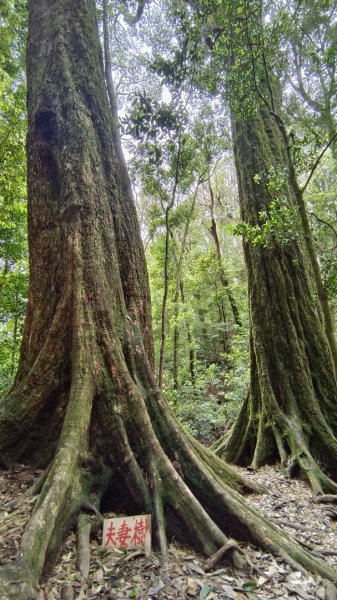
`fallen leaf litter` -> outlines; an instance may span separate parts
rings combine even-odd
[[[139,551],[110,553],[100,546],[100,540],[93,540],[91,544],[91,566],[88,579],[84,582],[76,568],[75,535],[71,533],[63,547],[59,562],[41,585],[39,592],[39,600],[103,600],[149,599],[168,600],[174,599],[219,600],[264,600],[289,598],[295,600],[337,600],[335,588],[326,581],[291,570],[289,566],[260,550],[247,546],[245,550],[254,568],[251,573],[235,570],[223,560],[214,571],[204,571],[205,558],[197,553],[174,542],[170,544],[168,561],[163,564],[158,554],[152,553],[148,556]],[[306,482],[285,479],[280,469],[274,466],[268,466],[256,471],[239,469],[247,476],[266,488],[266,494],[247,497],[248,501],[302,544],[337,570],[337,524],[334,505],[317,504]],[[1,502],[0,519],[0,565],[14,559],[20,547],[20,540],[34,504],[34,498],[26,498],[20,506],[11,511],[6,510],[6,504],[21,494],[31,485],[42,472],[19,466],[12,471],[0,471],[0,498]]]

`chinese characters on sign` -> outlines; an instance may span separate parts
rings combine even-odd
[[[107,548],[112,549],[129,549],[144,548],[146,552],[151,550],[151,515],[140,515],[136,516],[107,519],[104,519],[102,545]]]

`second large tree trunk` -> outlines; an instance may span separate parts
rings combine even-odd
[[[330,352],[322,328],[313,279],[303,234],[299,225],[286,240],[277,231],[267,245],[245,241],[244,248],[248,275],[249,307],[251,322],[251,378],[250,391],[229,437],[218,449],[230,461],[258,466],[267,461],[280,459],[283,465],[297,466],[299,471],[308,478],[315,492],[337,490],[337,485],[330,480],[337,478],[337,392]],[[240,119],[233,115],[234,144],[242,218],[250,226],[263,226],[264,216],[269,214],[271,202],[278,202],[280,195],[287,198],[287,205],[290,210],[296,206],[295,191],[292,186],[285,144],[274,117],[260,101],[256,114]],[[276,192],[271,178],[276,176],[284,178],[284,186]]]

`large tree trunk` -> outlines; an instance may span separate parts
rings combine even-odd
[[[106,490],[115,508],[122,497],[125,511],[149,511],[154,514],[162,550],[166,547],[162,512],[171,514],[172,527],[210,554],[225,543],[228,535],[255,543],[279,555],[296,567],[306,568],[335,581],[337,574],[304,550],[248,506],[238,492],[255,488],[208,450],[182,432],[161,397],[151,370],[152,348],[148,285],[144,257],[126,170],[115,145],[116,133],[113,128],[104,81],[93,0],[29,0],[28,81],[29,132],[28,139],[29,234],[31,271],[28,312],[23,338],[19,369],[12,391],[0,406],[0,447],[4,460],[20,460],[46,468],[33,514],[24,534],[19,559],[0,571],[0,597],[19,600],[35,598],[37,583],[48,557],[55,552],[69,527],[78,523],[80,553],[88,532],[81,508],[97,510]]]
[[[286,466],[298,467],[300,472],[308,478],[315,492],[337,491],[337,486],[330,478],[336,480],[337,474],[337,392],[330,352],[322,328],[311,270],[303,233],[300,228],[293,240],[284,242],[276,237],[266,246],[245,241],[244,247],[248,276],[249,304],[251,323],[251,381],[249,394],[229,436],[216,450],[231,461],[258,466],[267,461],[278,459]],[[251,226],[261,225],[261,214],[268,214],[270,205],[277,197],[268,181],[268,173],[289,174],[281,194],[286,194],[289,208],[297,205],[284,139],[275,119],[266,105],[260,102],[256,114],[239,119],[233,113],[233,135],[242,217]]]

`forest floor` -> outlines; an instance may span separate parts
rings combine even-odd
[[[336,600],[335,588],[326,581],[293,571],[284,563],[257,549],[244,546],[252,568],[250,573],[235,570],[225,561],[220,562],[212,572],[204,572],[205,558],[194,551],[175,542],[170,544],[168,561],[163,565],[158,554],[152,553],[147,556],[140,551],[109,553],[102,547],[99,539],[93,540],[91,546],[91,568],[88,580],[84,582],[76,568],[75,549],[75,534],[71,533],[63,546],[62,553],[57,564],[42,583],[38,600],[82,600],[93,599],[116,600],[131,598],[137,600],[149,598],[161,600],[177,599],[216,600],[262,600],[289,598],[303,600]],[[305,482],[286,479],[278,468],[267,466],[258,471],[240,470],[266,489],[266,494],[248,496],[248,501],[290,534],[300,543],[337,569],[337,516],[334,507],[315,503],[313,495]],[[25,500],[21,507],[10,512],[4,508],[5,504],[21,495],[40,475],[39,471],[20,466],[10,471],[0,471],[0,564],[13,560],[18,552],[20,540],[34,503],[32,498]]]

